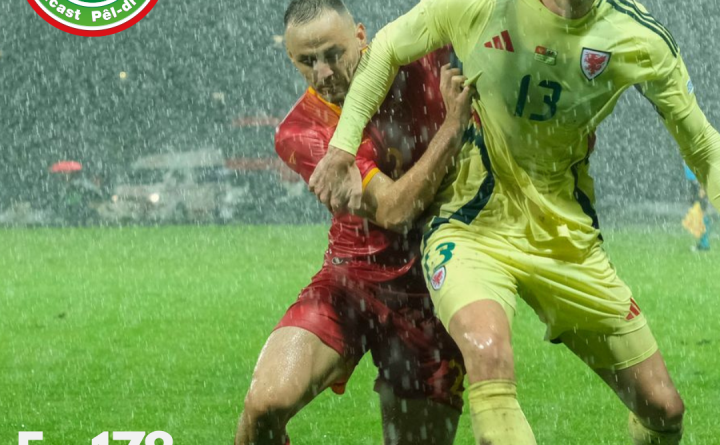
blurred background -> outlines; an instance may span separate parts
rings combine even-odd
[[[306,88],[286,57],[281,36],[285,2],[221,0],[201,3],[189,0],[161,0],[145,20],[118,35],[100,38],[75,37],[56,30],[36,15],[25,0],[0,2],[0,123],[0,225],[170,224],[175,223],[313,223],[326,221],[326,216],[295,175],[280,166],[273,149],[274,128]],[[600,128],[598,147],[592,161],[602,225],[679,222],[693,197],[677,149],[652,109],[639,94],[631,90],[622,99],[616,114]],[[720,49],[706,39],[719,33],[720,3],[715,0],[676,1],[645,0],[647,8],[676,35],[691,73],[701,105],[714,125],[720,127],[720,88],[716,82]],[[382,25],[417,3],[413,0],[383,2],[348,0],[348,6],[373,35]]]
[[[274,152],[274,129],[307,87],[284,55],[282,16],[288,0],[161,0],[140,23],[114,37],[86,38],[64,34],[43,21],[25,0],[0,0],[0,228],[0,259],[0,443],[17,443],[18,431],[44,431],[49,444],[84,444],[103,431],[167,431],[178,444],[230,444],[258,353],[275,324],[321,264],[327,244],[327,214],[295,174],[283,169]],[[650,320],[674,378],[688,404],[685,440],[687,444],[718,445],[717,402],[720,398],[719,332],[708,321],[719,317],[718,248],[697,256],[688,249],[707,250],[699,228],[704,222],[700,202],[688,213],[699,192],[686,178],[679,152],[651,106],[635,91],[626,92],[615,113],[600,129],[592,163],[606,248]],[[520,305],[513,336],[523,405],[540,443],[616,445],[626,440],[626,410],[567,349],[540,344],[545,328],[528,306]],[[289,425],[293,444],[373,445],[381,442],[379,401],[371,389],[377,373],[370,360],[361,362],[343,398],[326,392]],[[675,34],[691,72],[699,102],[713,124],[720,129],[720,47],[712,41],[719,35],[719,0],[646,0],[642,2]],[[418,0],[345,0],[357,19],[366,24],[371,35]],[[468,416],[463,416],[456,444],[473,443]],[[712,234],[713,246],[720,240],[717,229]]]

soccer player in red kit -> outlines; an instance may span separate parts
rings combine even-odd
[[[463,87],[465,78],[446,64],[451,52],[445,48],[403,68],[389,95],[367,130],[357,161],[363,184],[363,215],[333,215],[323,266],[282,318],[261,352],[245,401],[235,445],[284,444],[289,442],[285,428],[290,418],[328,386],[340,394],[359,359],[369,350],[379,371],[375,387],[380,396],[385,444],[452,444],[462,405],[463,366],[458,349],[434,315],[419,263],[420,233],[412,223],[432,200],[463,139],[465,125],[470,118],[471,89]],[[285,162],[307,182],[325,153],[339,119],[344,98],[367,43],[363,24],[356,24],[341,0],[293,0],[285,15],[287,53],[310,86],[276,131],[276,151]]]

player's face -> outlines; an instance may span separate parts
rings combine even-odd
[[[361,24],[355,25],[350,17],[341,15],[334,11],[328,11],[313,21],[298,25],[290,25],[286,31],[286,42],[288,55],[298,70],[305,78],[310,86],[314,88],[325,100],[338,105],[342,104],[349,89],[350,83],[359,62],[363,49],[366,45],[366,38],[365,27]]]

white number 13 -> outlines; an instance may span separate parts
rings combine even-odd
[[[113,432],[113,441],[129,441],[128,445],[141,445],[145,438],[145,445],[156,445],[156,440],[161,439],[163,445],[173,445],[173,438],[168,433],[161,431],[155,431],[145,436],[145,432],[138,432],[126,431],[124,432]],[[108,445],[109,441],[109,432],[103,432],[103,433],[92,439],[92,445]]]

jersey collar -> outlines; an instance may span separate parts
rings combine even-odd
[[[313,87],[308,87],[307,93],[315,97],[319,100],[336,114],[340,116],[342,111],[341,107],[326,100],[319,94],[317,92]]]
[[[523,0],[525,4],[534,9],[540,16],[540,18],[557,26],[570,29],[580,28],[584,29],[588,22],[596,18],[598,8],[600,7],[604,0],[594,0],[592,7],[586,15],[580,18],[574,19],[570,19],[564,18],[554,13],[544,5],[542,1],[538,0]]]

